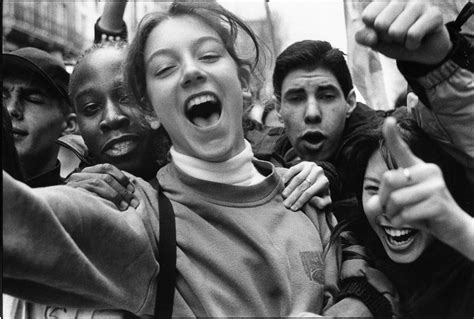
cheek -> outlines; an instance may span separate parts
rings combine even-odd
[[[344,111],[340,108],[327,108],[327,112],[326,116],[328,125],[330,125],[330,126],[334,132],[342,132],[345,123],[346,117],[346,112]]]
[[[374,227],[376,217],[382,213],[378,211],[374,208],[377,206],[375,202],[378,199],[373,195],[369,194],[365,192],[363,192],[362,197],[362,204],[364,212],[370,224]]]
[[[367,218],[371,218],[369,217],[372,216],[372,212],[368,204],[368,202],[371,196],[364,192],[363,191],[362,198],[362,204],[364,212]]]
[[[166,118],[170,111],[171,106],[175,106],[176,102],[177,101],[173,101],[173,92],[167,89],[160,88],[159,90],[149,86],[147,88],[147,95],[150,103],[153,110],[160,120],[161,122],[163,118]],[[162,94],[159,92],[169,92],[169,94]]]
[[[79,119],[78,120],[78,124],[81,135],[83,137],[84,141],[90,150],[96,149],[98,144],[99,144],[99,140],[102,135],[101,131],[100,133],[99,125],[98,121]]]
[[[286,127],[289,129],[299,125],[299,123],[304,123],[301,112],[300,111],[301,108],[294,107],[282,106],[281,111],[281,116]]]
[[[38,123],[45,123],[42,125],[37,127],[39,132],[43,132],[44,135],[59,136],[59,134],[63,131],[64,125],[64,119],[62,115],[63,114],[51,114],[51,115],[44,119],[44,122],[40,119],[36,119],[37,124]]]

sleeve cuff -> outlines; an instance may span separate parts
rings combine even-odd
[[[407,78],[416,78],[424,76],[436,69],[447,61],[451,60],[461,67],[474,72],[474,61],[473,48],[465,37],[454,27],[453,22],[449,22],[446,26],[450,35],[450,38],[453,43],[453,47],[450,53],[446,56],[444,60],[437,64],[433,65],[428,65],[420,63],[397,60],[397,66],[401,73]]]
[[[96,22],[94,26],[94,43],[100,43],[104,41],[127,41],[128,37],[128,32],[126,23],[123,20],[121,30],[117,31],[112,31],[106,30],[102,28],[99,26],[99,22],[101,18],[99,17]]]
[[[389,301],[379,292],[375,288],[369,284],[365,278],[361,277],[356,278],[352,277],[342,281],[342,287],[341,291],[337,297],[336,302],[348,297],[356,298],[363,302],[371,312],[374,318],[392,318],[392,309]]]

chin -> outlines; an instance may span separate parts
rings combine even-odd
[[[230,139],[217,139],[209,141],[204,144],[194,144],[201,146],[198,148],[194,147],[193,150],[194,156],[200,159],[210,162],[223,162],[233,157],[243,151],[244,147],[244,141],[242,137],[241,142],[235,140],[231,141]]]
[[[396,250],[392,248],[385,242],[386,238],[383,238],[383,246],[386,253],[391,260],[397,263],[404,264],[411,263],[417,260],[421,255],[426,248],[425,244],[422,239],[423,238],[418,237],[409,246],[401,250]]]
[[[386,250],[386,252],[390,259],[395,262],[401,264],[406,264],[411,263],[417,260],[421,254],[393,254],[393,253]]]
[[[196,157],[200,159],[205,161],[219,163],[219,162],[223,162],[228,160],[237,154],[236,152],[235,155],[232,149],[216,148],[218,149],[207,149],[207,147],[205,152],[200,151],[196,153]]]

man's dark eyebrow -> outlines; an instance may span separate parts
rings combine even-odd
[[[305,93],[305,90],[302,88],[290,88],[290,89],[284,92],[283,96],[285,96],[291,94]]]
[[[331,84],[326,84],[324,85],[320,85],[318,88],[318,92],[321,91],[338,91],[338,89],[335,85]]]

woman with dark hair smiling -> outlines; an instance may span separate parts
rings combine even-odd
[[[364,214],[345,226],[341,225],[335,233],[346,227],[359,234],[362,242],[373,256],[376,267],[384,272],[394,284],[400,295],[400,312],[393,315],[411,318],[471,318],[474,314],[474,247],[474,226],[472,194],[462,167],[440,149],[434,141],[412,120],[400,114],[398,123],[392,118],[387,119],[382,133],[382,126],[358,131],[352,137],[354,144],[348,155],[352,167],[347,171]]]

